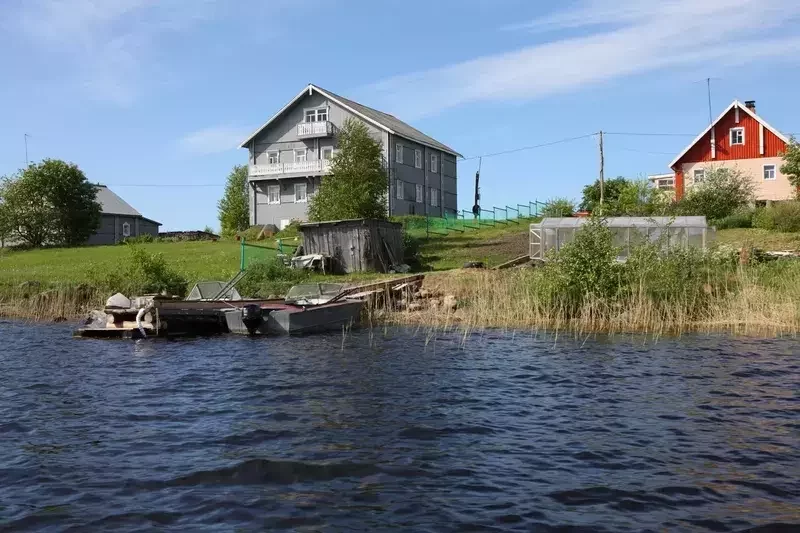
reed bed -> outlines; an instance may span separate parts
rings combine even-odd
[[[553,294],[548,286],[552,285],[552,273],[549,269],[506,271],[455,271],[427,276],[424,287],[435,294],[456,296],[458,308],[454,313],[437,308],[427,308],[420,311],[387,311],[383,318],[392,324],[417,326],[429,330],[455,329],[466,331],[487,328],[522,330],[562,331],[578,335],[597,333],[611,334],[638,333],[655,336],[676,335],[686,332],[722,333],[764,336],[796,336],[800,330],[800,263],[791,268],[757,267],[738,267],[730,273],[720,273],[716,283],[704,283],[697,292],[692,288],[670,287],[672,292],[654,293],[645,281],[610,299],[587,293],[577,304],[568,298]]]
[[[108,291],[87,285],[81,285],[73,286],[65,285],[46,288],[36,287],[5,287],[0,290],[0,317],[38,321],[55,321],[74,320],[84,317],[93,309],[102,308],[103,304],[108,296]]]

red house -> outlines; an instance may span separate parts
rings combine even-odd
[[[674,187],[677,200],[682,197],[686,189],[702,181],[710,170],[717,168],[731,168],[739,170],[752,179],[755,186],[756,201],[788,200],[794,197],[795,191],[787,177],[781,173],[782,155],[789,142],[788,138],[757,115],[754,101],[748,101],[743,105],[736,99],[716,120],[697,137],[669,164],[674,174]]]

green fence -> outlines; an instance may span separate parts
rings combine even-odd
[[[247,243],[243,238],[241,242],[240,265],[240,270],[245,270],[250,266],[256,263],[269,261],[277,257],[291,257],[299,244],[296,239],[291,239],[291,243],[281,239],[277,239],[275,246],[258,245]]]
[[[545,203],[534,201],[527,204],[508,205],[500,207],[482,208],[477,216],[471,211],[464,210],[443,217],[425,216],[410,216],[402,217],[404,228],[408,230],[424,231],[429,235],[447,235],[453,232],[464,232],[485,227],[504,226],[516,224],[520,224],[524,221],[541,216]]]

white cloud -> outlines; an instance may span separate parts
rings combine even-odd
[[[188,134],[178,141],[178,146],[183,152],[195,155],[209,155],[223,152],[237,148],[250,131],[246,128],[240,128],[224,125],[202,129]]]
[[[420,117],[447,108],[478,101],[531,100],[551,94],[575,90],[606,81],[640,73],[708,64],[732,66],[758,59],[785,56],[800,45],[800,31],[795,23],[800,13],[800,3],[794,0],[667,0],[656,2],[643,2],[639,0],[587,0],[577,9],[559,12],[509,28],[534,32],[584,29],[589,33],[581,37],[564,38],[504,53],[486,56],[425,71],[402,75],[379,82],[363,89],[364,94],[370,94],[372,102],[405,117]]]

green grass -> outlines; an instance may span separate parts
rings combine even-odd
[[[463,232],[452,232],[446,236],[433,234],[427,239],[424,230],[414,230],[409,233],[421,241],[420,252],[423,264],[428,268],[436,271],[460,268],[467,262],[482,261],[489,268],[526,254],[529,249],[529,226],[531,221],[520,220],[519,224],[511,223],[504,225],[499,224],[493,227],[482,227],[478,229],[468,229]]]
[[[71,284],[90,283],[99,275],[123,268],[129,260],[130,253],[127,245],[63,248],[22,251],[0,251],[0,284],[17,284],[28,281],[37,281],[43,283],[67,283]],[[162,253],[168,264],[182,274],[192,283],[202,280],[228,280],[238,271],[240,263],[240,243],[233,241],[220,240],[216,242],[206,241],[160,242],[138,245],[149,253]]]
[[[783,233],[758,229],[741,228],[737,229],[733,229],[717,230],[716,242],[720,244],[731,246],[738,248],[757,248],[770,251],[794,250],[800,249],[800,233]]]

